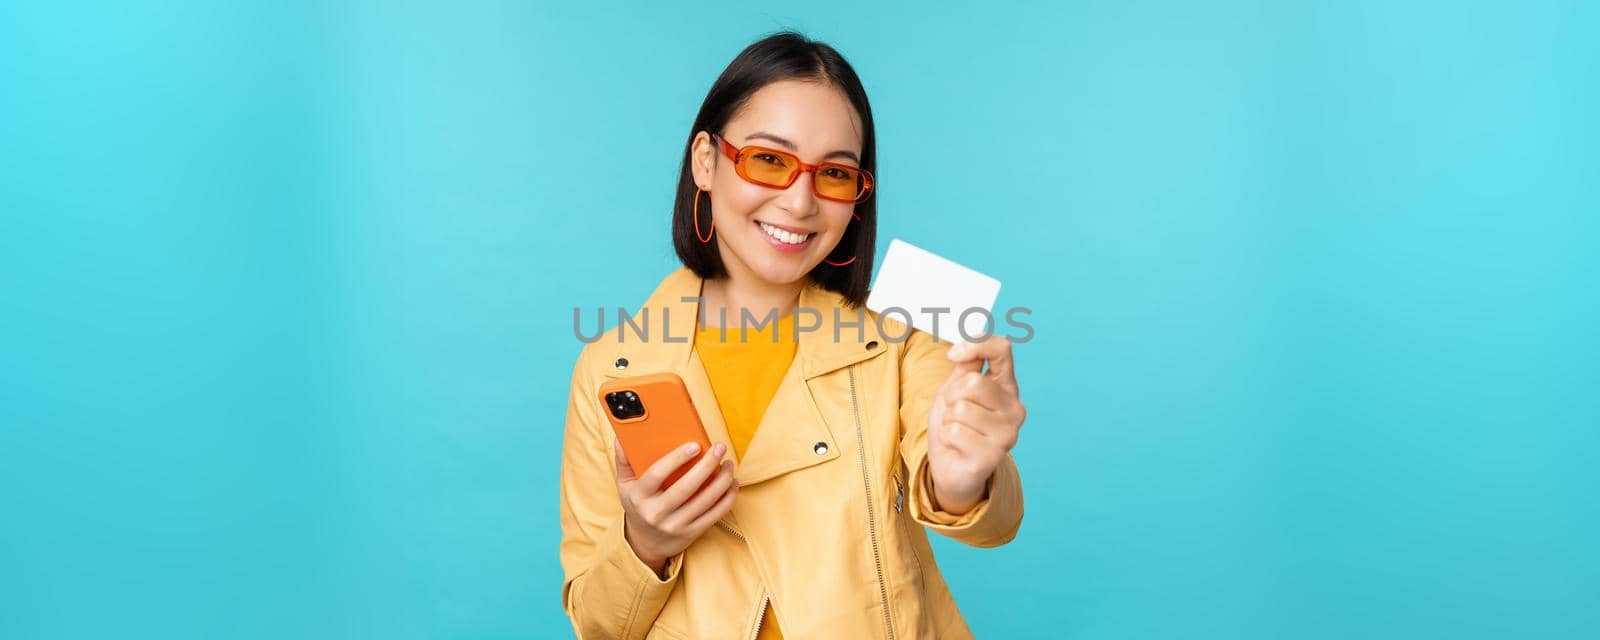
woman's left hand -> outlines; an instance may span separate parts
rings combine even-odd
[[[1014,372],[1010,339],[992,335],[985,340],[974,343],[958,343],[949,350],[948,357],[957,363],[957,367],[937,391],[928,416],[928,463],[938,508],[947,513],[958,515],[966,513],[985,498],[988,480],[1017,442],[1020,429],[1026,417],[1026,410],[1020,400]],[[983,374],[985,360],[989,370]]]

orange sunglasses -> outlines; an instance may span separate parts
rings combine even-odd
[[[795,154],[771,148],[751,145],[740,148],[733,146],[719,135],[712,133],[723,153],[734,162],[736,173],[750,183],[786,190],[804,171],[813,173],[812,190],[817,197],[831,201],[853,203],[866,200],[875,184],[872,175],[862,168],[831,162],[822,162],[814,165],[804,163]]]

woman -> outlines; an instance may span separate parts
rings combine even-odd
[[[833,48],[782,32],[751,45],[732,62],[711,88],[691,129],[675,203],[673,237],[683,267],[664,279],[636,317],[646,320],[646,336],[620,326],[584,348],[573,373],[563,450],[561,505],[564,606],[580,638],[946,638],[971,636],[932,557],[925,528],[979,548],[1003,545],[1015,536],[1022,518],[1022,486],[1010,452],[1025,416],[1012,370],[1009,342],[999,337],[954,347],[862,309],[873,264],[875,143],[871,109],[857,74]],[[610,379],[672,370],[684,379],[714,446],[679,481],[662,490],[663,478],[699,453],[689,444],[646,469],[630,469],[596,398],[596,389]]]

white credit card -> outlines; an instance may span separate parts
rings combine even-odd
[[[883,317],[909,322],[914,327],[925,331],[946,342],[965,342],[962,333],[975,339],[984,336],[1001,284],[996,279],[898,239],[892,239],[867,299],[867,307]]]

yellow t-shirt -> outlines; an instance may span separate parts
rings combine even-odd
[[[736,459],[742,459],[772,398],[793,361],[797,349],[791,313],[758,330],[752,327],[744,329],[742,342],[738,321],[730,322],[725,339],[721,327],[705,327],[696,332],[695,347],[708,378],[727,428]],[[780,640],[782,635],[770,605],[765,610],[758,640]]]

